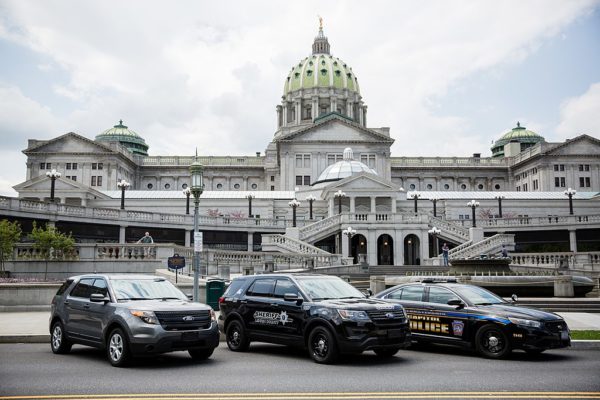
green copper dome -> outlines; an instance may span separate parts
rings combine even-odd
[[[284,86],[284,95],[300,89],[309,89],[317,87],[327,88],[346,89],[360,93],[360,91],[357,79],[351,68],[343,61],[328,54],[314,54],[301,61],[293,67],[286,79]]]
[[[521,151],[536,144],[537,143],[545,140],[544,138],[536,133],[521,126],[519,122],[517,122],[517,126],[510,131],[506,133],[494,143],[491,149],[493,157],[504,157],[504,145],[510,142],[516,141],[521,144]]]
[[[149,146],[146,144],[145,140],[134,131],[129,129],[127,126],[123,125],[123,121],[121,119],[118,125],[113,126],[113,128],[108,129],[96,136],[95,141],[117,141],[126,147],[131,153],[146,156],[148,156],[148,150]]]

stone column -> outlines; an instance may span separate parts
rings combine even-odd
[[[576,230],[574,229],[570,229],[569,232],[570,249],[571,251],[576,253],[577,251],[577,245]]]
[[[349,209],[350,214],[354,214],[355,212],[355,199],[357,199],[353,196],[350,196],[349,201],[350,199],[350,211]]]
[[[312,98],[312,109],[311,107],[312,118],[313,120],[317,118],[319,115],[319,100],[316,96]]]
[[[422,231],[420,235],[421,239],[420,257],[421,265],[425,265],[425,260],[429,259],[429,236],[428,232],[425,230],[423,231]]]
[[[333,96],[330,99],[330,111],[332,112],[336,112],[337,110],[337,98]]]
[[[120,226],[119,229],[119,243],[121,244],[125,244],[126,242],[126,226]]]
[[[354,119],[353,112],[353,103],[349,100],[348,99],[346,107],[347,115],[350,119]]]
[[[369,229],[367,235],[367,248],[368,258],[369,265],[377,265],[377,240],[376,231],[371,229]]]
[[[287,125],[288,121],[288,107],[287,103],[284,103],[283,108],[283,116],[282,125],[285,126]]]
[[[295,119],[296,124],[300,124],[301,120],[301,101],[299,100],[298,99],[295,103],[295,108],[296,112]]]
[[[190,247],[191,245],[191,231],[186,229],[185,231],[184,240],[184,246],[186,247]]]
[[[371,202],[370,211],[371,213],[375,213],[376,211],[376,197],[370,197]]]
[[[281,127],[282,123],[282,106],[278,105],[276,108],[277,118],[276,125],[278,128]]]
[[[404,263],[404,245],[402,231],[400,230],[395,230],[394,233],[394,265],[403,265]]]
[[[364,122],[363,107],[362,105],[359,105],[358,109],[359,117],[358,121],[360,125],[364,126]]]
[[[328,202],[328,216],[332,216],[335,215],[335,210],[334,206],[335,206],[334,202],[334,198],[330,198]]]
[[[248,232],[248,236],[247,240],[248,246],[248,250],[249,252],[253,252],[253,232]]]
[[[363,126],[366,127],[367,125],[367,107],[365,104],[363,107]]]
[[[393,214],[397,212],[397,198],[395,197],[391,197],[391,213],[393,213]],[[398,265],[397,263],[396,265]]]
[[[347,257],[349,253],[349,240],[347,235],[341,234],[341,240],[342,244],[341,249],[342,247],[342,253],[341,253],[343,257]]]
[[[87,200],[84,196],[84,198],[81,198],[81,206],[86,207],[87,207]]]

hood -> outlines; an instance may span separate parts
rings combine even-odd
[[[205,311],[213,309],[209,306],[204,304],[190,302],[179,300],[169,300],[165,301],[159,300],[145,300],[141,301],[131,301],[122,303],[118,303],[120,307],[123,307],[128,309],[144,311],[179,311],[183,312],[192,311]]]
[[[562,320],[563,318],[556,314],[532,308],[508,304],[493,304],[495,305],[477,306],[472,309],[479,309],[496,314],[496,315],[504,317],[512,317],[536,320],[541,321]]]
[[[325,300],[317,302],[319,304],[327,307],[339,309],[358,310],[366,311],[399,309],[402,307],[398,304],[395,304],[375,298],[355,298],[351,299],[335,299]]]

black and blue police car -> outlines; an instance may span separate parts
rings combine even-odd
[[[238,277],[234,279],[219,301],[220,314],[218,320],[220,330],[225,333],[227,345],[231,351],[246,351],[251,341],[290,345],[306,348],[314,361],[318,363],[334,363],[340,353],[360,353],[371,349],[380,357],[391,357],[400,349],[410,345],[410,332],[407,318],[401,305],[370,298],[338,277],[313,274],[267,274]]]
[[[505,358],[514,349],[521,349],[531,354],[538,354],[548,349],[570,346],[570,332],[565,320],[556,314],[535,309],[516,305],[516,296],[509,302],[483,288],[450,280],[441,281],[425,279],[419,282],[412,282],[398,285],[378,293],[373,297],[403,305],[409,318],[413,341],[452,344],[473,348],[482,355],[489,358]]]

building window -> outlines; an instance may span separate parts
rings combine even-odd
[[[219,182],[216,186],[217,189],[220,190],[222,189],[223,185],[220,183]]]
[[[410,184],[409,189],[411,190],[415,190],[416,187],[415,184]]]
[[[71,163],[66,163],[66,168],[67,170],[71,170]]]
[[[186,189],[188,187],[187,183],[183,183],[185,184],[182,184],[182,189]]]
[[[554,171],[565,171],[565,165],[563,164],[555,164],[554,167]]]
[[[334,164],[339,161],[343,160],[343,155],[339,153],[337,154],[328,154],[327,157],[327,165],[331,165]]]
[[[450,188],[449,184],[444,184],[444,188],[445,190],[449,190]]]
[[[164,186],[164,188],[168,190],[169,188],[170,190],[170,184],[168,183],[167,182]]]
[[[98,166],[98,170],[103,170],[103,163],[99,163],[97,164]]]
[[[251,186],[252,189],[257,189],[258,185],[255,183],[254,182]]]
[[[92,176],[91,179],[91,186],[96,186],[97,181],[97,177],[96,176]]]
[[[427,188],[428,190],[432,190],[433,187],[432,184],[427,184]]]
[[[579,177],[580,187],[589,187],[591,186],[591,182],[590,177]]]
[[[235,185],[234,183],[234,189],[239,189],[240,188],[240,184],[236,183]]]
[[[371,168],[375,168],[376,162],[376,158],[375,154],[361,154],[361,162]]]
[[[311,164],[311,155],[309,154],[296,154],[296,168],[310,168]]]
[[[502,187],[498,184],[495,184],[494,188],[497,190],[498,190]]]
[[[590,171],[590,166],[589,164],[585,164],[583,165],[579,165],[579,171]]]
[[[48,170],[51,169],[51,163],[40,163],[40,168],[41,170],[48,169]]]
[[[92,166],[92,170],[97,170],[97,163],[92,163],[91,166]]]
[[[275,176],[270,176],[270,181],[273,182],[274,182],[275,178]]]
[[[102,186],[102,178],[103,178],[102,176],[98,176],[97,179],[97,186]]]
[[[77,170],[78,168],[78,164],[76,163],[72,163],[72,168],[73,170]]]
[[[538,180],[536,179],[537,180],[533,180],[533,190],[538,190],[539,188]]]
[[[303,182],[305,186],[309,186],[310,185],[311,177],[309,176],[304,176],[304,182]]]
[[[461,186],[460,186],[462,190],[466,190],[467,188],[466,184],[461,184]]]
[[[555,177],[555,187],[564,187],[566,186],[565,177]]]
[[[275,186],[271,186],[270,190],[273,191],[275,190]]]
[[[296,176],[296,180],[295,181],[297,186],[303,185],[302,184],[302,176]]]
[[[528,185],[529,184],[525,183],[523,185],[523,191],[528,191]]]
[[[148,183],[147,186],[148,189],[153,189],[153,184],[152,183]]]
[[[484,186],[483,184],[478,184],[478,188],[479,190],[483,190]]]

